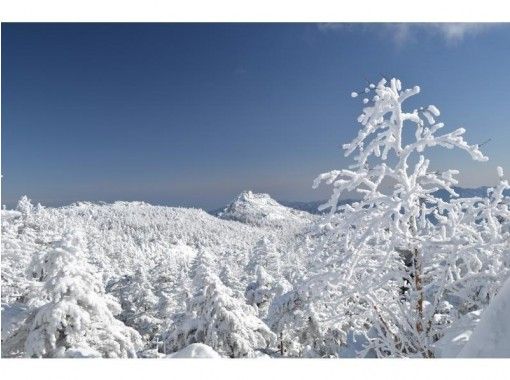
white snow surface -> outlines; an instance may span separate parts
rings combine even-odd
[[[202,343],[193,343],[182,349],[174,353],[167,355],[167,358],[221,358],[221,355],[217,353],[214,349],[207,345]]]
[[[480,316],[483,310],[477,310],[468,313],[451,326],[448,331],[435,345],[435,352],[437,357],[446,358],[454,358],[458,356],[460,352],[472,336],[473,331],[480,320]]]
[[[480,321],[471,336],[469,340],[459,354],[459,357],[468,358],[510,358],[510,279],[508,279],[502,288],[480,317]]]

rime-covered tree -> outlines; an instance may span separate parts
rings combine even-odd
[[[275,336],[265,324],[255,314],[255,309],[234,297],[231,290],[224,285],[216,274],[211,271],[215,264],[213,257],[205,250],[201,250],[195,259],[192,267],[194,294],[188,305],[186,312],[176,317],[166,337],[167,347],[173,352],[193,343],[205,343],[221,353],[231,357],[251,357],[255,355],[255,351],[268,348],[275,341]]]
[[[283,275],[281,260],[282,253],[278,251],[274,243],[269,238],[265,237],[258,241],[250,253],[249,261],[246,267],[245,274],[251,278],[245,290],[245,297],[249,305],[257,306],[259,317],[266,318],[269,306],[274,298],[290,290],[292,286]]]
[[[122,312],[117,317],[128,326],[132,327],[140,333],[146,341],[150,341],[158,331],[158,326],[163,322],[156,316],[159,299],[154,293],[152,285],[147,277],[145,270],[139,267],[134,274],[123,276],[119,279],[110,283],[107,288],[107,292],[113,295],[119,300]]]
[[[35,257],[30,271],[41,283],[38,305],[28,319],[25,344],[25,354],[29,357],[135,357],[137,351],[141,346],[140,335],[134,330],[126,326],[113,316],[120,312],[120,306],[112,297],[105,294],[101,280],[96,270],[87,261],[83,240],[79,233],[73,232],[65,235],[61,240],[54,243],[53,248]]]
[[[333,193],[330,199],[321,209],[330,208],[330,226],[341,233],[343,265],[338,272],[346,294],[359,296],[367,306],[365,316],[378,327],[380,340],[374,342],[379,355],[401,355],[432,356],[431,347],[432,342],[429,332],[430,310],[426,310],[426,288],[435,280],[428,277],[425,268],[434,266],[438,257],[434,253],[434,247],[430,243],[437,231],[436,224],[438,219],[453,217],[443,208],[444,202],[436,195],[438,190],[445,190],[453,197],[457,196],[454,190],[456,170],[437,171],[430,168],[430,161],[423,154],[428,148],[439,146],[463,150],[470,154],[473,159],[479,161],[487,160],[476,145],[468,145],[463,138],[465,131],[462,127],[443,135],[438,132],[445,126],[435,120],[441,114],[434,105],[409,111],[403,109],[404,102],[421,91],[419,86],[403,91],[399,79],[392,79],[389,84],[383,79],[376,85],[370,85],[366,90],[365,107],[358,120],[362,127],[352,142],[344,145],[346,157],[357,151],[353,165],[348,169],[336,170],[322,174],[313,182],[316,188],[322,181],[333,185]],[[338,208],[340,196],[348,192],[355,192],[361,197],[360,201]],[[337,209],[343,212],[335,215]]]
[[[309,308],[310,302],[309,294],[301,292],[297,289],[290,291],[279,296],[274,299],[270,306],[268,317],[268,324],[277,335],[278,339],[278,350],[281,356],[301,356],[303,348],[299,340],[300,332],[306,329],[306,323],[309,316],[307,312]]]
[[[346,329],[348,317],[342,314],[344,310],[354,310],[355,304],[348,307],[339,307],[339,302],[343,297],[338,288],[324,280],[330,276],[327,272],[316,276],[304,277],[291,289],[285,293],[276,296],[271,303],[266,320],[268,324],[278,337],[278,346],[280,354],[284,356],[303,357],[339,357],[340,348],[346,340]]]
[[[256,305],[267,311],[268,304],[271,300],[270,292],[272,292],[271,285],[282,277],[281,268],[281,256],[271,239],[266,236],[257,241],[253,249],[249,252],[248,261],[245,270],[245,276],[247,276],[250,282],[245,291],[245,295],[250,305]]]
[[[30,199],[25,195],[18,200],[18,202],[16,208],[17,211],[22,212],[20,213],[25,217],[31,215],[34,210],[34,207]]]
[[[507,278],[510,267],[510,199],[504,196],[504,191],[510,189],[509,183],[504,177],[503,169],[498,166],[498,173],[499,181],[496,187],[488,189],[486,197],[461,198],[439,205],[443,210],[443,215],[436,214],[438,234],[426,243],[434,250],[438,261],[448,264],[434,267],[429,270],[429,276],[441,279],[445,278],[440,288],[435,287],[434,291],[433,304],[441,302],[437,296],[445,296],[448,302],[455,305],[455,310],[463,314],[472,310],[485,308]],[[449,241],[448,245],[441,244],[445,241]]]
[[[274,298],[284,294],[292,288],[291,284],[283,277],[276,279],[269,274],[262,265],[257,265],[255,272],[255,280],[247,285],[245,292],[245,297],[248,304],[257,307],[259,317],[264,318],[266,317],[270,306]]]
[[[257,266],[261,266],[273,277],[281,277],[281,253],[277,249],[274,243],[268,237],[264,237],[258,241],[252,251],[250,252],[248,264],[245,270],[249,273],[255,273]]]
[[[234,271],[230,262],[225,261],[221,267],[221,269],[219,273],[219,277],[222,283],[230,289],[231,289],[235,297],[242,297],[244,293],[245,288],[240,281],[239,276],[235,274],[239,272]]]

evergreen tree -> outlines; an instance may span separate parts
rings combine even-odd
[[[282,275],[281,260],[281,254],[276,247],[273,241],[267,237],[263,237],[262,239],[258,240],[253,249],[250,253],[249,260],[246,271],[253,274],[256,272],[257,266],[261,266],[272,276],[276,278],[280,277]]]
[[[118,280],[109,284],[107,291],[118,299],[122,310],[118,317],[122,321],[128,326],[132,327],[140,333],[146,341],[151,341],[158,330],[158,326],[163,322],[156,316],[159,299],[154,293],[152,286],[145,272],[142,268],[138,268],[133,275],[125,275]]]
[[[32,266],[32,275],[41,282],[40,290],[42,294],[39,301],[41,305],[37,307],[29,318],[25,347],[26,357],[134,357],[141,344],[140,336],[136,331],[126,326],[113,316],[120,312],[120,306],[112,297],[105,294],[100,277],[95,269],[86,260],[82,239],[79,233],[68,233],[48,251],[36,256]]]
[[[231,290],[222,283],[218,276],[211,272],[211,268],[214,264],[214,259],[207,251],[202,250],[195,259],[192,267],[193,281],[195,292],[187,307],[186,313],[177,316],[173,325],[167,335],[167,345],[173,352],[193,343],[205,343],[222,354],[232,357],[250,357],[255,356],[255,351],[268,348],[275,341],[275,336],[264,323],[255,315],[255,311],[252,307],[247,305],[241,300],[234,297]]]
[[[16,208],[17,211],[21,212],[22,216],[25,218],[30,215],[31,215],[34,209],[34,207],[30,199],[25,195],[19,199]]]

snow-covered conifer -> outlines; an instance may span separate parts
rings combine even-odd
[[[272,287],[271,289],[271,284],[274,283],[274,279],[267,273],[263,266],[258,265],[256,269],[256,280],[248,285],[245,292],[245,296],[248,304],[251,305],[256,306],[259,311],[259,316],[264,316],[267,312],[270,303],[273,297],[274,297]]]
[[[29,216],[33,211],[34,207],[30,199],[25,195],[19,199],[19,200],[17,204],[16,209],[18,211],[25,217]]]
[[[255,273],[257,266],[262,266],[271,276],[278,277],[281,275],[281,253],[277,249],[274,243],[268,237],[264,237],[258,241],[253,249],[250,253],[249,260],[246,270],[249,273]]]
[[[126,275],[115,281],[110,283],[107,288],[107,292],[113,295],[119,300],[122,312],[117,317],[128,326],[132,327],[140,333],[146,341],[150,341],[154,336],[158,330],[158,326],[163,322],[156,316],[159,299],[155,294],[152,287],[143,268],[138,268],[133,275]]]
[[[245,289],[245,296],[248,304],[258,307],[259,317],[266,318],[269,306],[274,298],[290,290],[292,286],[283,275],[281,260],[282,253],[278,251],[274,243],[267,237],[262,237],[256,244],[252,251],[250,252],[249,261],[245,269],[246,275],[250,276],[252,280]]]
[[[190,296],[190,285],[189,270],[188,266],[182,263],[174,263],[167,260],[163,260],[149,270],[151,283],[158,285],[153,287],[153,293],[158,299],[158,303],[156,306],[156,312],[155,316],[162,321],[168,322],[174,313],[179,312],[185,309],[187,300]],[[160,331],[164,331],[164,327],[161,326]]]
[[[31,274],[41,282],[39,305],[28,319],[28,329],[25,345],[26,357],[135,357],[141,343],[139,334],[113,317],[120,312],[120,307],[111,296],[105,294],[101,280],[95,269],[86,260],[82,238],[79,233],[74,232],[67,234],[49,250],[35,257],[31,269]]]
[[[256,350],[266,349],[274,342],[275,336],[265,324],[255,314],[255,310],[240,299],[235,298],[231,290],[224,285],[219,278],[211,269],[214,265],[212,258],[208,252],[203,250],[197,256],[192,267],[193,281],[195,292],[193,297],[189,302],[186,312],[178,316],[167,335],[167,347],[174,351],[181,349],[192,343],[205,343],[222,354],[232,357],[253,357]]]

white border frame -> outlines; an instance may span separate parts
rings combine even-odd
[[[5,22],[344,22],[504,22],[510,20],[510,14],[504,1],[488,0],[473,2],[434,0],[421,1],[387,0],[335,1],[331,0],[295,1],[260,0],[256,1],[206,0],[171,1],[155,0],[136,1],[72,0],[14,0],[2,2],[0,6],[0,21]],[[39,380],[67,378],[76,379],[130,379],[167,378],[231,379],[284,380],[341,378],[348,379],[402,379],[411,380],[444,378],[485,379],[508,378],[510,371],[510,360],[502,359],[475,360],[461,359],[408,360],[344,359],[296,359],[276,360],[272,359],[206,360],[187,359],[167,360],[163,359],[91,360],[66,360],[0,359],[2,377],[14,380],[35,379]]]

